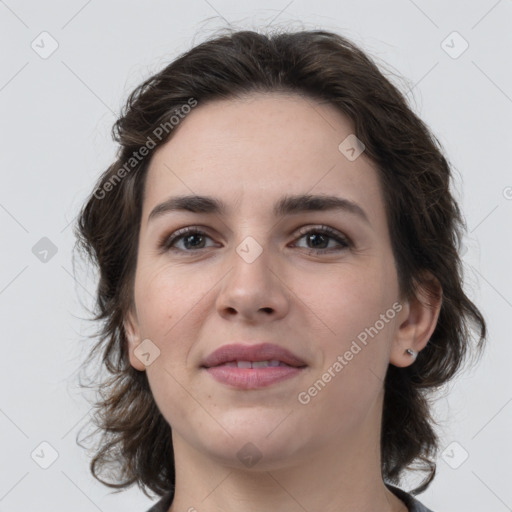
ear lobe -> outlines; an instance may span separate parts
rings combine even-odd
[[[141,339],[138,322],[136,315],[131,309],[127,314],[123,324],[126,339],[128,343],[127,347],[129,356],[130,364],[136,369],[143,372],[146,368],[144,364],[135,356],[134,351],[141,343]]]
[[[413,363],[416,357],[407,352],[409,348],[417,354],[426,346],[436,327],[442,304],[442,288],[437,278],[431,272],[424,272],[421,278],[416,285],[416,295],[410,300],[406,301],[399,317],[400,324],[394,341],[390,357],[390,363],[398,367],[406,367]]]

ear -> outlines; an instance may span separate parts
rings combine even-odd
[[[438,280],[432,273],[425,271],[422,275],[421,280],[417,283],[415,296],[410,300],[402,301],[403,307],[398,316],[399,328],[392,346],[390,357],[390,364],[399,367],[406,367],[414,362],[418,353],[426,346],[437,324],[442,304],[442,288]],[[406,349],[412,349],[416,355],[408,354]]]
[[[143,363],[134,353],[135,349],[140,345],[141,341],[140,330],[136,313],[131,308],[124,319],[123,325],[128,344],[129,357],[130,363],[134,368],[140,371],[145,371],[146,367]]]

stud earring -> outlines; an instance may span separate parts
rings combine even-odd
[[[415,351],[409,348],[407,350],[406,348],[406,353],[407,353],[415,358],[416,356],[416,355]]]

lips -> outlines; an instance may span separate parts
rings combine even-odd
[[[305,362],[287,349],[271,343],[263,343],[255,345],[229,344],[222,346],[206,357],[202,363],[202,367],[209,368],[220,366],[236,366],[239,368],[258,368],[284,366],[299,368],[306,366]]]

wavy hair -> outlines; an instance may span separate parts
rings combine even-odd
[[[431,410],[431,394],[458,374],[470,353],[481,355],[487,333],[483,315],[463,291],[463,268],[459,253],[466,224],[451,190],[452,171],[439,141],[408,105],[404,94],[380,71],[373,59],[345,37],[323,30],[266,33],[225,29],[227,33],[214,36],[184,53],[133,90],[112,129],[112,137],[119,145],[116,160],[104,171],[82,207],[75,227],[76,247],[100,272],[92,321],[101,325],[84,366],[92,364],[108,372],[97,386],[101,398],[94,403],[94,422],[101,435],[89,467],[95,479],[112,488],[121,489],[137,484],[149,498],[146,488],[161,496],[174,490],[175,476],[171,430],[152,397],[146,374],[131,367],[123,321],[133,304],[133,289],[145,178],[152,152],[172,137],[172,118],[180,119],[194,100],[200,105],[210,101],[238,98],[254,92],[282,91],[328,102],[352,121],[355,135],[364,143],[366,156],[375,164],[384,195],[387,218],[401,295],[410,299],[417,293],[427,271],[437,278],[442,287],[442,303],[435,331],[412,365],[401,368],[389,364],[386,376],[381,433],[381,473],[385,482],[399,484],[404,472],[413,469],[428,472],[424,480],[412,493],[424,492],[434,477],[439,440]],[[478,342],[472,347],[473,332],[478,332]],[[100,365],[92,360],[100,353]],[[101,478],[109,473],[111,481]]]

